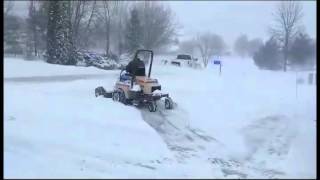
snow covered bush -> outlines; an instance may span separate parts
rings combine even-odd
[[[107,70],[118,69],[122,66],[118,63],[117,62],[115,56],[110,56],[110,57],[96,53],[87,51],[78,51],[77,53],[78,59],[77,66],[92,66],[103,69]]]
[[[118,69],[119,65],[115,60],[111,59],[104,59],[97,61],[93,63],[93,66],[103,69],[107,70]]]

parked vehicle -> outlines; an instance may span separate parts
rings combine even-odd
[[[191,64],[192,60],[191,55],[183,54],[179,54],[175,59],[171,60],[171,64],[173,65],[182,66],[189,66]]]

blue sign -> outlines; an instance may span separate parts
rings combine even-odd
[[[217,60],[214,60],[214,64],[216,65],[221,64],[221,61]]]

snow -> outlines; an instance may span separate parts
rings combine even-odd
[[[231,57],[225,57],[222,61],[222,73],[219,77],[219,66],[209,64],[208,68],[202,71],[189,68],[182,68],[166,66],[166,69],[157,69],[153,76],[158,78],[161,83],[166,85],[162,86],[163,90],[170,92],[171,97],[183,107],[188,114],[189,123],[191,127],[202,129],[217,139],[224,144],[225,150],[231,158],[241,161],[249,159],[255,164],[264,164],[260,167],[282,170],[286,173],[285,178],[300,177],[315,177],[315,159],[316,155],[315,150],[316,141],[315,137],[316,101],[316,86],[304,84],[298,86],[298,94],[296,98],[296,72],[285,72],[261,71],[249,60],[243,60]],[[273,157],[268,150],[273,148],[278,148],[279,153],[285,157],[288,152],[288,157],[283,159],[280,157]],[[299,163],[306,164],[305,168],[301,170],[301,175],[296,169],[300,168]],[[279,117],[280,121],[273,123],[270,122],[273,117]],[[281,147],[281,143],[288,144],[289,147]],[[302,71],[298,76],[306,77]],[[259,124],[266,124],[262,128],[258,128]],[[258,178],[265,178],[262,175]],[[304,155],[299,155],[301,151]],[[302,158],[292,158],[298,156]],[[273,128],[276,130],[268,130]]]
[[[132,88],[133,91],[140,91],[141,90],[140,85],[134,84]]]
[[[157,89],[158,90],[153,91],[153,93],[157,94],[158,92],[158,94],[162,93],[162,91]]]
[[[296,86],[296,76],[307,78],[306,73],[262,71],[257,68],[250,59],[243,59],[232,57],[221,57],[222,65],[222,72],[219,76],[219,67],[210,63],[206,69],[183,68],[160,64],[162,56],[156,56],[151,77],[158,79],[162,88],[160,92],[167,92],[176,104],[174,110],[161,110],[160,104],[158,112],[152,113],[145,109],[140,110],[132,106],[126,106],[108,99],[94,97],[94,88],[103,85],[105,89],[112,89],[120,71],[116,70],[107,71],[91,67],[62,66],[49,64],[39,61],[26,61],[16,58],[4,58],[4,170],[6,178],[63,178],[67,177],[94,178],[253,178],[316,178],[316,85],[300,84]],[[100,75],[88,79],[84,78],[91,75]],[[53,79],[45,78],[38,81],[40,77],[53,77]]]
[[[28,61],[18,58],[10,57],[4,59],[4,77],[25,77],[38,76],[69,75],[74,74],[72,75],[85,74],[106,74],[116,72],[114,71],[107,71],[100,69],[95,68],[97,67],[86,67],[66,66],[54,64],[49,64],[43,61]],[[38,67],[40,68],[35,68]]]
[[[115,171],[126,170],[117,166],[124,165],[128,162],[138,162],[145,163],[151,160],[161,159],[165,157],[170,158],[170,153],[158,135],[144,123],[140,116],[140,113],[132,107],[128,108],[120,104],[100,98],[96,99],[93,95],[93,88],[98,85],[94,82],[83,82],[79,81],[74,83],[53,83],[49,85],[34,84],[33,86],[27,85],[15,85],[7,84],[5,90],[5,127],[5,177],[15,177],[18,175],[29,178],[40,177],[47,177],[51,175],[62,177],[66,176],[70,177],[77,176],[76,172],[80,173],[81,168],[85,168],[86,164],[82,163],[81,160],[85,161],[90,166],[99,166],[103,169],[109,169],[109,166],[115,166]],[[94,175],[101,174],[93,167],[88,167],[88,171]],[[18,163],[22,171],[18,174],[15,167]],[[20,155],[25,158],[16,159],[16,155]],[[106,172],[112,176],[114,172]],[[23,88],[24,95],[20,94]],[[101,166],[104,162],[106,166]],[[39,170],[32,171],[34,168]],[[104,177],[102,176],[92,176],[95,177]],[[24,174],[29,172],[33,174]],[[116,174],[116,177],[122,174]]]
[[[153,96],[162,95],[162,94],[166,94],[166,93],[158,89],[152,92]]]

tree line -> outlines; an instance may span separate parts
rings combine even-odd
[[[316,43],[315,39],[310,38],[309,35],[304,32],[302,22],[302,5],[296,1],[287,1],[283,2],[279,2],[273,14],[274,24],[269,29],[270,38],[265,42],[260,38],[249,39],[245,34],[240,35],[235,41],[233,45],[233,53],[243,58],[250,57],[248,58],[253,58],[255,64],[261,69],[278,70],[287,71],[288,68],[312,68],[315,66],[316,48]],[[179,51],[193,54],[198,52],[202,58],[205,66],[208,64],[209,59],[215,55],[219,56],[220,55],[229,54],[227,47],[221,36],[210,32],[201,33],[195,37],[181,42],[179,44]]]
[[[237,54],[243,57],[252,57],[256,65],[261,69],[278,70],[287,71],[288,67],[292,69],[301,68],[314,68],[316,61],[316,41],[309,36],[304,30],[302,23],[303,11],[302,5],[296,1],[288,1],[284,2],[279,2],[273,14],[274,21],[272,26],[269,27],[270,38],[265,43],[260,39],[248,40],[247,35],[241,35],[236,41],[234,45],[234,49]]]
[[[227,46],[222,36],[219,35],[211,32],[202,32],[204,33],[199,33],[194,37],[190,39],[185,40],[181,42],[179,42],[179,52],[183,53],[194,54],[199,54],[202,60],[205,67],[208,65],[210,59],[213,55],[220,56],[224,55],[228,53],[227,48]]]
[[[77,60],[77,51],[81,50],[98,49],[107,55],[115,59],[119,58],[122,54],[130,54],[139,48],[153,49],[162,50],[175,41],[177,26],[173,13],[169,7],[164,5],[160,2],[148,1],[144,2],[128,1],[88,1],[84,0],[74,1],[40,1],[30,0],[28,3],[28,17],[24,19],[13,14],[14,6],[12,1],[4,1],[4,49],[5,53],[18,54],[23,54],[27,57],[39,56],[46,52],[48,62],[59,64],[75,64]]]
[[[29,59],[47,52],[48,57],[47,62],[62,64],[75,64],[77,57],[75,51],[93,49],[99,49],[113,59],[118,59],[121,55],[131,54],[138,48],[152,49],[158,51],[164,51],[173,44],[179,44],[178,53],[198,54],[206,67],[212,56],[231,54],[222,36],[211,32],[200,33],[191,38],[178,42],[177,37],[178,24],[175,20],[174,15],[171,9],[160,2],[150,1],[143,2],[135,1],[98,1],[94,0],[64,1],[40,1],[30,0],[28,6],[28,17],[24,19],[12,14],[14,8],[13,1],[4,1],[4,53],[23,54]],[[307,66],[311,67],[315,66],[316,40],[311,38],[302,29],[302,5],[295,1],[280,2],[273,13],[274,23],[269,29],[270,38],[265,42],[260,38],[250,39],[244,34],[240,35],[234,43],[233,52],[243,58],[248,57],[252,58],[257,66],[263,69],[282,70],[286,71],[288,67],[290,68]]]

